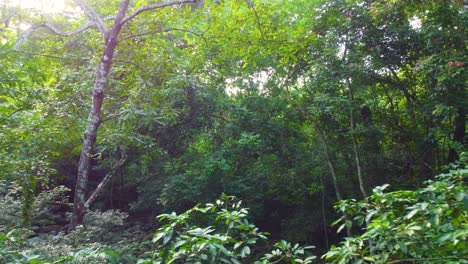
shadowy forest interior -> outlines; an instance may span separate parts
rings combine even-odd
[[[162,263],[244,263],[248,264],[303,263],[468,263],[468,193],[467,189],[468,161],[466,129],[467,107],[467,44],[468,0],[100,0],[28,1],[0,0],[0,241],[0,263]]]

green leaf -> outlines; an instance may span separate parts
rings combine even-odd
[[[224,255],[228,256],[232,255],[224,246],[218,243],[214,243],[213,245],[219,249]]]
[[[249,255],[251,251],[249,247],[248,246],[244,246],[241,251],[240,255],[242,255],[240,256],[244,258],[248,255]]]
[[[418,209],[414,209],[404,217],[406,218],[404,219],[410,219],[420,210]]]
[[[176,242],[175,242],[173,246],[171,247],[176,248],[177,248],[187,243],[187,241],[185,240],[180,240]]]
[[[232,263],[237,264],[243,264],[241,262],[234,258],[230,258],[230,261],[231,259]]]
[[[443,241],[447,240],[452,237],[453,234],[452,233],[448,233],[443,235],[437,240],[439,243],[445,242]]]
[[[407,252],[408,254],[408,249],[404,242],[400,241],[397,242],[397,243],[402,251],[402,252],[406,254]]]
[[[158,231],[160,232],[156,232],[152,240],[153,243],[159,241],[165,234],[164,232]]]
[[[174,231],[173,230],[169,230],[168,232],[164,234],[163,243],[163,245],[167,244],[171,239],[173,235]]]

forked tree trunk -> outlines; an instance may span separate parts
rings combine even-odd
[[[78,166],[78,171],[76,180],[74,201],[73,206],[73,210],[69,227],[69,230],[73,230],[76,226],[82,222],[84,214],[87,208],[85,207],[88,184],[88,180],[90,169],[90,159],[93,155],[93,148],[96,142],[97,134],[98,129],[102,121],[101,119],[102,105],[104,97],[104,93],[108,84],[109,73],[111,69],[115,49],[118,43],[118,36],[122,27],[121,23],[125,16],[129,4],[129,0],[123,0],[120,5],[118,13],[114,21],[114,24],[110,30],[107,30],[104,24],[99,24],[102,22],[93,10],[85,3],[80,0],[75,1],[99,27],[104,38],[104,50],[97,70],[93,89],[92,100],[92,109],[89,115],[88,124],[85,131],[82,145],[82,149]]]
[[[101,123],[101,118],[102,104],[104,96],[104,92],[108,82],[108,77],[112,64],[112,59],[117,42],[115,40],[109,39],[105,48],[96,76],[95,84],[94,84],[92,101],[93,101],[92,109],[89,115],[88,125],[85,131],[80,158],[75,188],[75,192],[73,212],[70,224],[70,228],[73,229],[78,224],[82,222],[82,217],[85,211],[84,205],[86,200],[86,196],[88,184],[88,179],[90,168],[90,159],[93,155],[93,148],[96,141],[98,129]]]
[[[108,173],[87,201],[86,196],[88,189],[88,180],[90,168],[90,159],[93,155],[93,149],[96,142],[98,129],[102,121],[101,116],[104,94],[108,84],[109,74],[112,67],[115,50],[119,42],[118,39],[119,34],[124,24],[130,21],[144,12],[166,7],[170,6],[193,3],[197,3],[197,0],[177,0],[169,2],[161,2],[139,8],[131,14],[126,16],[130,0],[121,0],[118,12],[110,29],[107,29],[102,18],[87,4],[85,0],[73,0],[91,19],[98,28],[104,38],[104,49],[96,75],[93,89],[92,102],[92,109],[90,113],[87,127],[84,134],[76,182],[74,202],[72,215],[69,227],[69,230],[73,230],[76,226],[82,222],[84,214],[97,197],[102,191],[106,184],[112,179],[113,171]],[[117,164],[119,167],[123,162],[125,157],[123,157]]]

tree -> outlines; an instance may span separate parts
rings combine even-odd
[[[119,43],[119,36],[124,26],[143,13],[161,8],[191,3],[196,3],[196,0],[186,0],[158,3],[138,8],[132,14],[127,14],[129,8],[130,0],[121,0],[116,16],[103,18],[84,0],[76,0],[74,1],[92,21],[84,26],[74,31],[65,33],[60,31],[55,27],[48,23],[39,23],[34,25],[23,33],[18,40],[16,47],[20,46],[24,40],[36,30],[41,27],[45,27],[54,33],[63,36],[70,36],[81,32],[89,28],[93,25],[97,27],[103,39],[101,60],[95,74],[92,96],[92,108],[89,114],[87,127],[84,134],[76,182],[73,211],[69,228],[70,230],[82,222],[82,217],[90,205],[101,191],[112,175],[105,177],[102,184],[101,183],[87,201],[86,196],[88,189],[88,179],[90,167],[90,159],[93,155],[93,148],[96,142],[98,129],[104,120],[101,115],[104,97],[109,81],[109,74],[113,64],[113,59],[116,48]],[[113,24],[109,27],[106,25],[105,20],[113,18]],[[123,164],[123,160],[119,164]]]

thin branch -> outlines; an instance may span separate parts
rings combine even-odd
[[[128,40],[147,35],[152,35],[160,33],[164,33],[169,32],[173,30],[172,28],[170,28],[166,29],[156,30],[139,33],[125,36],[119,40],[119,42],[123,42]]]
[[[86,23],[83,27],[77,29],[70,32],[63,32],[58,29],[53,25],[47,22],[40,22],[42,23],[35,24],[33,25],[21,34],[16,43],[14,47],[14,49],[15,49],[19,48],[28,37],[38,29],[42,27],[49,29],[49,30],[58,35],[63,36],[70,36],[84,31],[93,25],[95,24],[91,22]]]
[[[249,5],[249,6],[252,10],[253,11],[256,18],[257,25],[259,30],[261,34],[261,38],[264,40],[265,40],[265,36],[261,25],[259,16],[256,10],[254,5],[251,1],[247,0],[244,1]]]
[[[126,36],[120,40],[121,42],[138,37],[147,35],[151,35],[161,33],[166,33],[172,31],[182,31],[191,33],[198,36],[198,33],[193,32],[185,29],[173,28],[165,28],[167,29],[163,29],[150,31],[134,34]]]
[[[282,84],[285,88],[286,93],[286,97],[289,103],[307,120],[312,124],[322,145],[325,156],[331,175],[337,201],[343,200],[341,194],[338,184],[336,171],[334,166],[332,157],[330,152],[328,143],[326,139],[323,131],[318,121],[307,112],[308,111],[292,100],[291,92],[288,84],[290,79],[296,75],[300,68],[296,67],[293,71],[289,71]],[[346,229],[348,237],[352,237],[352,231],[350,227],[346,226]],[[351,220],[348,214],[344,214],[345,219],[351,221]]]
[[[103,123],[109,120],[117,118],[123,115],[120,113],[113,113],[115,114],[110,114],[103,118],[101,118],[101,123]]]
[[[87,62],[91,60],[90,58],[74,56],[69,57],[65,57],[57,56],[50,54],[38,53],[29,51],[19,50],[14,50],[13,52],[20,54],[43,57],[55,59],[64,60],[68,60],[85,61]],[[133,65],[142,71],[142,67],[138,64],[134,62],[126,60],[115,59],[117,60],[113,60],[113,62],[118,63],[122,63],[129,64]]]
[[[286,256],[282,256],[282,257],[270,263],[273,264],[280,263],[285,257]]]
[[[152,35],[160,33],[166,33],[172,31],[177,31],[186,32],[194,35],[198,37],[204,41],[206,44],[207,42],[207,41],[205,37],[202,35],[206,32],[198,33],[187,29],[177,28],[165,28],[167,29],[163,29],[150,31],[134,34],[126,36],[119,40],[121,42],[126,41],[130,39],[134,39],[135,37],[139,37],[147,35]]]
[[[123,26],[122,21],[125,17],[129,4],[130,0],[122,0],[120,4],[118,12],[113,25],[112,30],[116,30],[117,33],[119,33],[122,26]]]
[[[5,17],[0,19],[0,24],[4,23],[6,28],[7,27],[8,27],[9,20],[15,15],[13,14],[11,14]]]
[[[64,60],[71,60],[84,61],[88,61],[91,59],[87,58],[74,56],[75,57],[63,57],[50,54],[39,53],[35,52],[20,50],[14,50],[13,52],[21,54],[44,57],[55,59]]]
[[[136,67],[140,70],[143,71],[142,65],[141,67],[139,64],[132,61],[126,60],[114,59],[113,62],[116,63],[121,63],[130,64]]]
[[[130,15],[124,18],[121,22],[122,25],[128,22],[140,14],[144,12],[149,11],[156,9],[163,8],[169,6],[179,5],[191,3],[195,3],[198,1],[196,0],[178,0],[180,1],[175,1],[164,3],[159,3],[144,7],[140,8]],[[78,1],[80,0],[76,0],[74,1]]]
[[[101,19],[97,13],[87,4],[85,0],[74,0],[74,1],[91,19],[97,26],[99,29],[104,38],[107,35],[108,31],[103,19]]]
[[[84,31],[90,28],[95,25],[96,25],[96,23],[92,21],[88,21],[85,25],[77,29],[73,30],[69,32],[63,32],[53,25],[47,22],[41,22],[33,25],[28,29],[18,38],[17,42],[14,47],[15,50],[19,48],[29,36],[37,30],[42,27],[46,28],[52,32],[60,36],[70,36],[75,35]],[[114,16],[109,16],[104,18],[104,20],[114,19]]]
[[[209,116],[224,120],[225,121],[230,122],[228,121],[231,121],[226,118],[220,115],[214,114],[209,114]]]
[[[323,183],[322,176],[323,175],[319,175],[319,177],[321,188],[321,194],[322,216],[323,223],[324,229],[324,235],[326,248],[329,248],[329,242],[327,228],[327,222],[325,210],[325,187]]]
[[[115,171],[121,167],[124,163],[125,162],[127,157],[126,154],[125,149],[122,149],[122,152],[121,157],[117,163],[113,165],[111,169],[102,180],[91,195],[86,201],[84,205],[87,211],[89,208],[94,202],[107,184],[113,177],[115,173]]]
[[[6,116],[4,118],[0,119],[0,123],[2,123],[17,113],[25,109],[22,108],[18,108],[16,109],[12,112]]]

